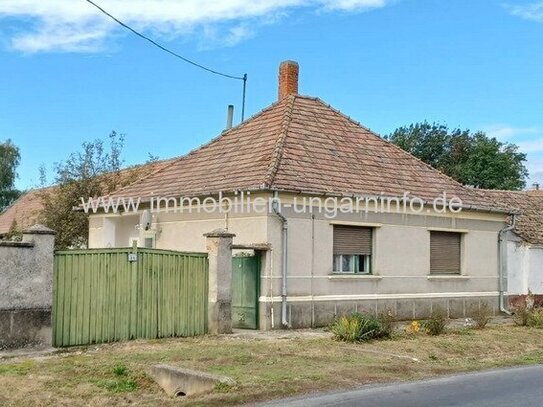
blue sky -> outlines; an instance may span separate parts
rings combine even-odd
[[[543,1],[331,0],[206,1],[94,0],[115,15],[174,50],[209,67],[236,75],[248,74],[247,114],[252,115],[275,101],[277,93],[277,67],[283,59],[294,59],[300,63],[300,93],[319,97],[379,133],[386,134],[399,126],[422,120],[439,121],[454,127],[484,130],[504,141],[516,142],[527,155],[532,180],[543,181]],[[224,128],[227,104],[235,104],[237,121],[240,113],[241,83],[209,74],[177,60],[113,24],[83,0],[0,0],[0,140],[10,138],[21,148],[22,160],[19,170],[18,188],[27,188],[37,184],[40,163],[48,168],[79,148],[83,141],[106,137],[113,130],[126,134],[125,164],[143,163],[150,153],[164,159],[186,153],[216,136]]]

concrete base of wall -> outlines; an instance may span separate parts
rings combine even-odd
[[[50,346],[52,337],[51,322],[51,309],[17,309],[15,310],[0,310],[0,349],[7,349],[20,348],[32,346]]]
[[[498,297],[468,297],[470,298],[418,299],[340,301],[305,302],[292,302],[288,304],[288,319],[292,328],[314,328],[327,326],[337,317],[355,312],[362,312],[376,315],[386,311],[391,311],[398,320],[426,319],[434,309],[439,308],[446,310],[450,318],[462,318],[469,317],[473,310],[480,307],[482,303],[487,303],[494,315],[499,314],[499,306]],[[260,303],[260,330],[281,329],[281,303]],[[272,306],[273,308],[273,328],[272,325]]]

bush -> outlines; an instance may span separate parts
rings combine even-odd
[[[515,308],[514,313],[514,321],[516,325],[523,326],[527,326],[534,308],[534,304],[533,297],[530,292],[523,302]]]
[[[357,342],[368,341],[374,339],[390,337],[392,324],[383,324],[381,319],[367,314],[357,313],[353,313],[348,316],[343,316],[335,320],[330,326],[330,330],[333,334],[335,339],[350,342]]]
[[[543,328],[543,308],[535,308],[530,311],[527,321],[527,325],[531,327],[538,328]]]
[[[391,310],[387,310],[378,315],[378,319],[382,326],[381,330],[383,334],[383,337],[391,337],[394,330],[396,320],[396,316],[394,314]]]
[[[491,308],[488,303],[482,303],[479,308],[475,307],[471,313],[471,318],[475,324],[476,328],[480,329],[484,329],[488,323],[492,318],[493,313]]]
[[[523,305],[517,307],[514,312],[514,321],[516,325],[523,326],[527,326],[531,311],[530,309]]]
[[[423,327],[429,335],[439,335],[443,333],[446,327],[448,320],[447,312],[441,308],[437,308],[433,310],[428,319],[423,323]]]

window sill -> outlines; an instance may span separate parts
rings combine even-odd
[[[377,281],[382,279],[382,276],[375,275],[369,274],[361,274],[351,273],[353,274],[346,273],[342,274],[338,273],[334,273],[330,275],[329,274],[328,279],[331,280],[357,279],[364,280]]]
[[[429,275],[428,274],[427,279],[433,281],[437,281],[452,280],[461,281],[470,279],[470,276],[462,275]]]

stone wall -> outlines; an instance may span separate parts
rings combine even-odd
[[[54,231],[37,224],[23,232],[23,238],[21,242],[0,242],[0,349],[40,345],[47,345],[51,343],[51,313],[54,246]]]

